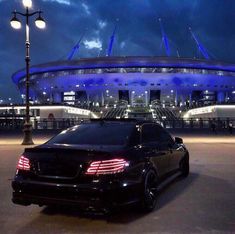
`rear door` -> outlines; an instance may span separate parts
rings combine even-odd
[[[144,124],[142,125],[141,134],[141,139],[144,149],[148,154],[146,155],[155,166],[157,168],[159,176],[163,176],[167,171],[169,166],[169,153],[167,147],[164,147],[159,141],[159,132],[158,125],[154,124],[150,123],[152,124]]]

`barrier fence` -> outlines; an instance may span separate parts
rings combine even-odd
[[[155,121],[159,123],[166,128],[175,129],[210,129],[214,130],[225,129],[229,127],[229,125],[235,126],[235,119],[230,118],[220,119],[221,118],[214,119],[216,118],[210,119],[204,119],[198,118],[200,119],[177,119],[157,120]],[[36,119],[36,118],[31,121],[33,129],[65,129],[81,123],[84,119],[71,118],[69,119],[55,119],[51,120],[47,119]],[[0,118],[0,129],[21,129],[23,128],[24,120],[21,118],[11,118],[7,117],[9,118]]]

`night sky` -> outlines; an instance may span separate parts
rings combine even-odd
[[[193,41],[188,29],[190,25],[200,41],[208,50],[214,59],[229,62],[235,63],[235,0],[88,0],[84,1],[80,0],[33,0],[33,10],[40,9],[44,11],[43,16],[46,21],[48,27],[44,30],[40,30],[35,27],[34,22],[35,17],[31,17],[31,65],[36,64],[65,59],[81,36],[85,32],[79,53],[75,54],[74,59],[82,57],[92,57],[100,55],[105,55],[115,23],[117,22],[117,31],[114,43],[113,52],[113,56],[133,56],[137,55],[148,56],[164,56],[165,52],[161,45],[161,32],[158,18],[161,16],[165,31],[170,41],[171,55],[175,57],[177,48],[181,57],[200,57],[195,44]],[[24,27],[19,30],[15,30],[10,27],[11,12],[15,9],[24,13],[24,9],[21,0],[0,0],[0,99],[8,99],[10,96],[15,101],[20,101],[20,95],[11,79],[12,74],[25,66],[24,55],[25,57],[25,42]],[[23,18],[17,17],[23,22]]]

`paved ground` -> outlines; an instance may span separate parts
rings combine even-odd
[[[5,234],[10,233],[16,233],[20,234],[31,233],[217,233],[235,233],[235,144],[230,142],[234,142],[234,138],[229,139],[224,136],[224,142],[219,141],[220,137],[214,138],[217,143],[204,143],[199,136],[193,138],[195,143],[190,143],[185,139],[187,145],[191,154],[191,174],[186,180],[177,180],[163,190],[159,198],[158,208],[153,212],[147,215],[138,214],[135,210],[127,210],[112,216],[107,217],[101,216],[81,215],[77,211],[70,209],[63,209],[51,210],[44,207],[40,208],[36,206],[23,207],[15,205],[11,203],[11,178],[13,177],[18,157],[23,150],[23,146],[11,144],[5,145],[0,141],[0,228],[0,232]],[[209,138],[213,142],[213,138]],[[38,138],[41,142],[46,139],[41,140]]]
[[[183,138],[185,143],[235,143],[235,132],[233,135],[229,135],[227,131],[222,131],[217,134],[213,134],[210,130],[206,129],[177,129],[173,130],[169,130],[174,136],[178,136]],[[21,130],[16,131],[8,130],[0,130],[0,145],[19,145],[21,144],[23,139],[23,135]],[[33,140],[35,144],[41,144],[45,142],[47,140],[61,131],[62,130],[39,130],[37,131],[33,131]]]

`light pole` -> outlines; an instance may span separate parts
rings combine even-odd
[[[38,13],[38,16],[35,21],[35,25],[39,28],[41,29],[45,28],[46,25],[44,19],[41,17],[42,11],[29,12],[29,8],[33,7],[32,6],[32,0],[22,0],[22,2],[27,12],[23,13],[16,11],[12,12],[13,16],[13,17],[10,22],[12,27],[15,29],[19,29],[21,28],[21,24],[20,20],[18,20],[16,16],[20,15],[26,18],[26,39],[25,43],[26,49],[26,55],[25,59],[26,65],[26,74],[25,89],[26,87],[25,100],[26,110],[25,117],[25,121],[23,130],[24,134],[24,138],[22,144],[23,145],[30,145],[34,144],[32,138],[32,125],[30,121],[30,109],[29,94],[30,82],[29,84],[30,76],[29,70],[30,62],[30,55],[29,50],[30,50],[29,29],[29,18],[34,15]]]

